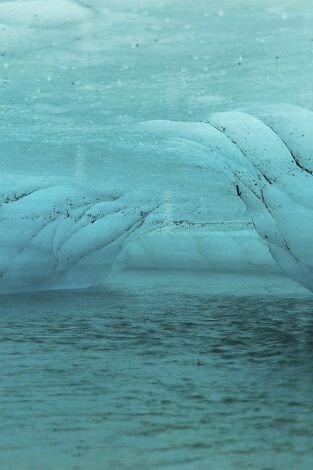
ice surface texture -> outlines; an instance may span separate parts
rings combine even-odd
[[[211,270],[246,271],[252,266],[260,271],[281,269],[301,285],[313,291],[313,141],[313,113],[300,108],[281,105],[254,109],[253,112],[241,111],[218,113],[211,116],[208,122],[149,121],[137,125],[135,134],[141,147],[148,149],[156,147],[164,162],[171,160],[178,169],[182,166],[190,169],[190,179],[194,174],[193,169],[197,168],[206,183],[208,195],[218,174],[226,175],[233,187],[226,205],[225,194],[216,192],[208,200],[211,207],[206,213],[207,220],[198,220],[197,215],[200,202],[192,181],[189,192],[176,193],[174,202],[161,193],[157,182],[140,191],[107,192],[73,185],[58,186],[17,184],[14,190],[4,191],[1,196],[0,217],[0,292],[57,288],[78,288],[101,283],[113,266],[127,265],[133,268],[152,267],[169,268],[167,253],[175,252],[175,268],[201,268],[201,255],[206,258]],[[153,252],[154,262],[149,264],[149,253]],[[205,237],[199,240],[199,233],[205,233]],[[198,259],[193,255],[196,250]]]

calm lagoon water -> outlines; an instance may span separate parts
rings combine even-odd
[[[0,307],[0,352],[1,374],[0,403],[0,466],[1,470],[136,469],[313,469],[313,299],[301,290],[282,294],[273,289],[265,295],[262,290],[252,289],[246,295],[236,296],[203,286],[209,283],[206,276],[168,276],[158,281],[156,276],[144,275],[128,284],[114,283],[98,291],[41,293],[17,296],[2,296]]]

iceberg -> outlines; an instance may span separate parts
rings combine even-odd
[[[145,171],[146,159],[142,159],[142,171],[135,186],[113,188],[109,180],[98,184],[77,184],[69,179],[61,184],[53,179],[9,182],[2,189],[0,197],[0,293],[47,289],[81,288],[101,284],[110,272],[117,269],[177,269],[210,270],[214,272],[285,272],[289,277],[313,292],[313,188],[312,184],[313,168],[313,112],[294,106],[272,105],[215,113],[205,122],[148,121],[133,125],[122,144],[138,155],[149,155],[149,164],[156,172],[152,176]]]

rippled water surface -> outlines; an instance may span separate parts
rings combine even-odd
[[[247,296],[215,295],[199,287],[196,280],[183,283],[172,278],[172,283],[160,285],[140,282],[128,288],[115,287],[97,292],[66,292],[2,297],[0,307],[0,359],[1,363],[0,416],[0,466],[2,470],[71,469],[148,469],[152,468],[209,469],[313,469],[313,324],[312,299],[308,296],[251,295]]]

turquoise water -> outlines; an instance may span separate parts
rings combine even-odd
[[[133,281],[130,286],[116,284],[98,291],[45,293],[2,297],[0,307],[0,359],[1,363],[0,408],[0,468],[4,470],[121,469],[309,469],[313,468],[313,322],[311,297],[300,292],[291,296],[270,292],[266,296],[256,289],[254,294],[239,296],[213,294],[214,289],[204,290],[205,276],[200,279],[191,275],[185,279],[178,277]]]

